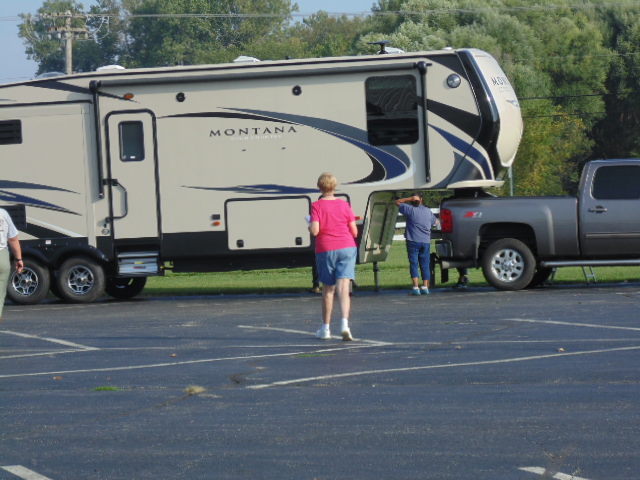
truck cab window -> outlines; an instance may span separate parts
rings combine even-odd
[[[407,75],[401,76],[390,76],[370,77],[365,81],[367,117],[367,124],[369,144],[376,145],[411,144],[417,142],[419,138],[418,101],[415,76]]]
[[[144,135],[142,122],[136,121],[132,121],[130,122],[122,122],[119,124],[120,146],[120,158],[122,162],[140,161],[144,160],[145,156],[144,145]]]
[[[604,166],[597,169],[594,177],[592,194],[595,199],[636,199],[640,198],[640,166]]]
[[[10,120],[8,121],[0,121],[0,145],[21,144],[22,142],[22,135],[21,120]]]

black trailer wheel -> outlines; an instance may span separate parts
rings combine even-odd
[[[553,268],[547,267],[541,267],[537,268],[530,282],[525,288],[534,288],[543,285],[546,280],[550,277],[553,271]]]
[[[105,276],[103,268],[95,261],[86,257],[72,257],[63,262],[58,271],[56,279],[56,291],[63,300],[73,303],[90,303],[102,296],[105,290]]]
[[[106,293],[115,298],[120,299],[127,299],[132,298],[142,292],[147,282],[147,277],[134,277],[132,278],[108,278],[106,286]]]
[[[489,245],[482,258],[482,267],[484,275],[489,284],[498,289],[503,290],[520,290],[526,287],[531,281],[534,275],[536,264],[535,259],[531,251],[524,243],[519,240],[511,238],[504,238],[496,241]]]
[[[47,296],[50,286],[50,274],[47,268],[42,265],[39,261],[33,259],[25,258],[23,261],[25,266],[20,274],[13,270],[7,288],[7,297],[16,304],[31,305],[39,303]]]

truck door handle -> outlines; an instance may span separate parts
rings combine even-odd
[[[596,206],[588,209],[589,212],[596,213],[605,213],[609,210],[608,209],[602,206]]]

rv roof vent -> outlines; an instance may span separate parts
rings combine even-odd
[[[233,62],[236,63],[256,63],[260,62],[260,60],[254,57],[247,56],[241,55],[236,58]]]
[[[398,48],[392,47],[388,47],[388,46],[391,42],[388,40],[381,40],[383,41],[374,42],[370,42],[367,44],[372,45],[376,45],[380,46],[380,50],[377,54],[392,54],[405,53],[404,51]]]
[[[105,65],[107,66],[103,66],[96,69],[97,72],[108,71],[121,70],[125,70],[125,67],[123,67],[119,65]]]
[[[64,76],[67,74],[61,72],[57,72],[53,71],[54,72],[47,72],[40,74],[35,77],[37,79],[51,78],[55,77]]]

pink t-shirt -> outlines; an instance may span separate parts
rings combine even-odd
[[[319,232],[316,238],[316,252],[319,253],[357,246],[349,228],[349,223],[355,220],[355,215],[347,202],[341,199],[328,200],[324,199],[320,199],[312,204],[311,221],[319,221]]]

